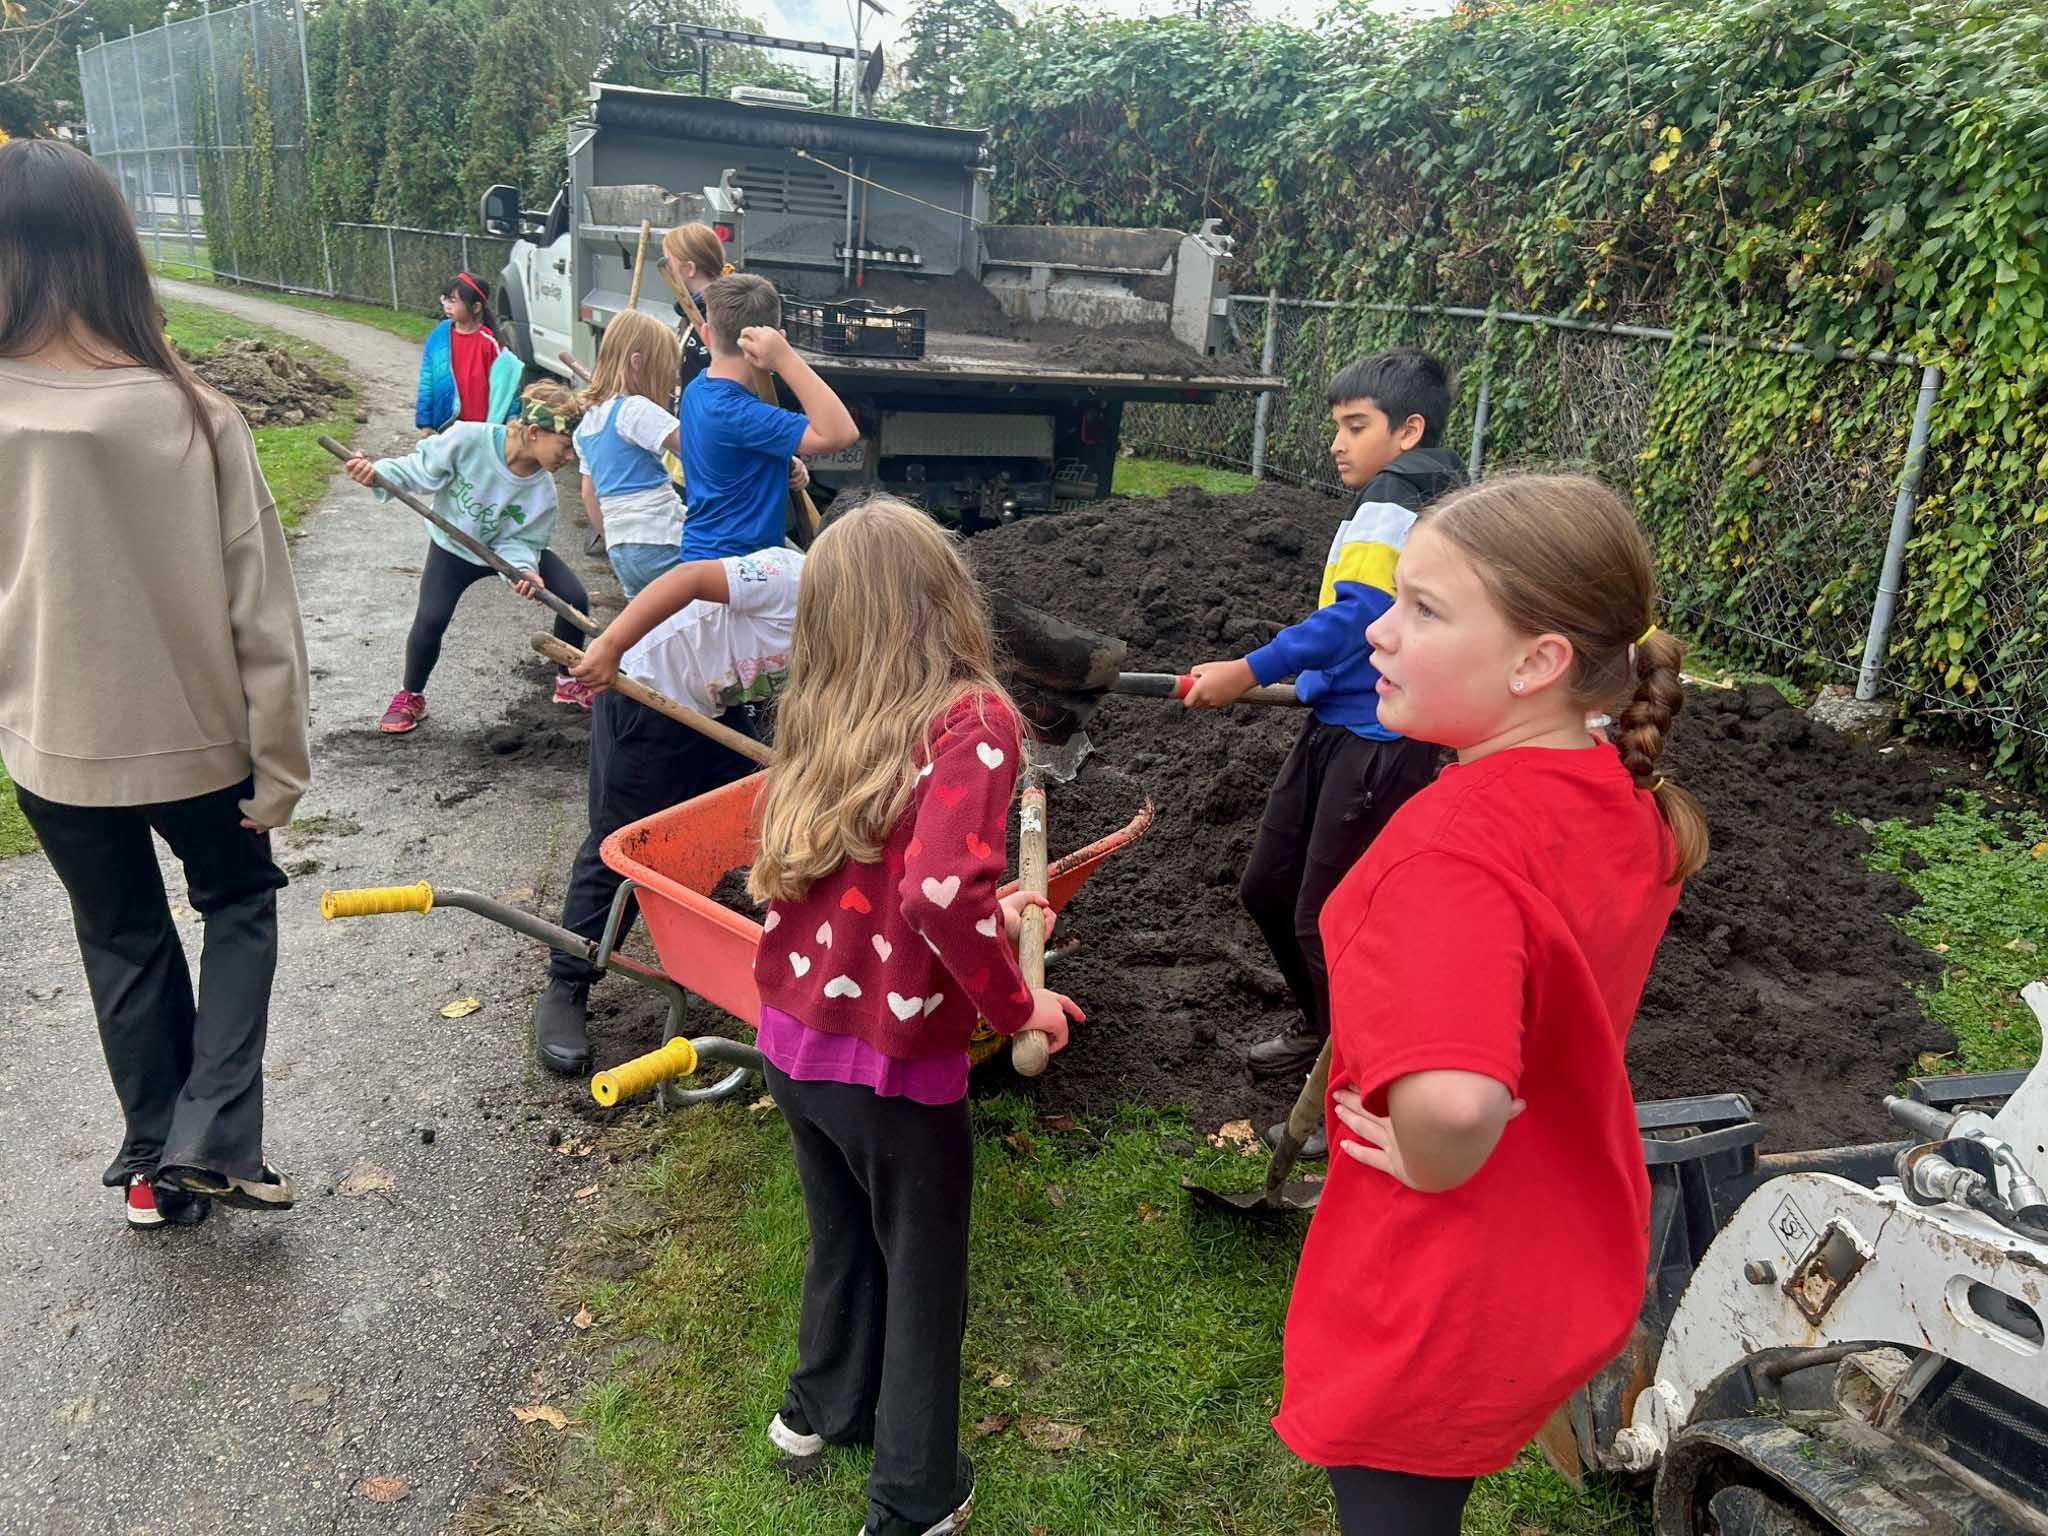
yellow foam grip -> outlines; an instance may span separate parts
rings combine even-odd
[[[434,897],[432,886],[424,881],[412,885],[348,890],[335,890],[324,892],[321,899],[322,918],[329,919],[407,912],[427,913],[432,910]]]
[[[669,1041],[656,1050],[594,1075],[589,1086],[593,1097],[600,1106],[609,1107],[641,1092],[668,1078],[689,1075],[697,1069],[697,1055],[690,1040],[680,1037]]]

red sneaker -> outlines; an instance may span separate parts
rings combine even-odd
[[[142,1229],[156,1228],[164,1224],[166,1218],[159,1208],[154,1188],[149,1175],[140,1172],[131,1174],[127,1182],[125,1204],[128,1224],[132,1227]]]
[[[411,732],[427,714],[427,700],[424,694],[401,689],[394,696],[379,722],[380,731],[397,734]]]
[[[588,711],[593,708],[595,694],[591,686],[562,673],[556,678],[552,700],[559,704],[576,706]]]

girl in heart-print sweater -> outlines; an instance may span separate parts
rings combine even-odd
[[[1078,1009],[1058,993],[1026,987],[1014,950],[1021,922],[1041,920],[1042,897],[996,899],[1023,744],[1017,715],[995,676],[985,607],[953,539],[917,508],[884,496],[834,518],[807,553],[776,733],[777,757],[761,790],[759,844],[748,887],[767,907],[754,970],[762,1005],[756,1041],[789,1132],[811,1228],[796,1369],[767,1432],[785,1454],[813,1455],[826,1443],[875,1443],[866,1530],[882,1536],[950,1529],[972,1493],[973,1469],[958,1452],[959,1362],[965,1314],[972,1152],[966,1105],[969,1037],[979,1016],[1005,1034],[1039,1028],[1058,1050]]]

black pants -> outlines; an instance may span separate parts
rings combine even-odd
[[[496,573],[430,542],[422,574],[415,618],[407,640],[403,686],[407,691],[423,693],[440,654],[443,638],[463,594],[477,581],[494,577]],[[538,573],[549,590],[580,610],[588,612],[588,594],[580,580],[551,549],[541,554]],[[580,648],[586,639],[582,631],[557,615],[552,628],[557,638]]]
[[[277,951],[276,891],[288,882],[270,856],[268,836],[241,827],[238,803],[252,788],[248,782],[191,799],[136,807],[76,807],[46,801],[17,786],[17,801],[66,889],[106,1061],[127,1127],[121,1147],[104,1178],[112,1186],[164,1164],[192,1166],[237,1177],[256,1178],[263,1167],[262,1059]],[[150,833],[161,835],[183,864],[190,902],[203,919],[204,937],[197,1004],[183,950],[169,907]]]
[[[1240,885],[1241,900],[1264,936],[1303,1016],[1303,1031],[1320,1036],[1329,1032],[1327,967],[1317,924],[1324,901],[1399,807],[1436,776],[1437,747],[1409,740],[1373,741],[1312,717],[1306,721],[1270,793],[1256,841]]]
[[[563,926],[588,939],[598,939],[623,878],[604,863],[600,851],[604,839],[623,826],[747,775],[757,764],[700,734],[608,689],[598,694],[593,713],[588,795],[589,832],[573,864],[561,920]],[[549,974],[571,982],[592,982],[602,973],[579,956],[553,951]],[[719,717],[721,723],[750,736],[756,733],[750,707],[735,707]],[[629,930],[634,913],[629,907],[619,938]]]
[[[1361,1467],[1334,1467],[1326,1469],[1336,1498],[1341,1536],[1459,1536],[1464,1508],[1473,1486],[1473,1479],[1433,1477]]]
[[[929,1106],[841,1083],[793,1081],[770,1064],[765,1070],[770,1089],[788,1124],[810,1228],[798,1341],[798,1363],[787,1388],[814,1431],[835,1445],[873,1442],[875,1459],[867,1490],[871,1526],[892,1514],[923,1529],[951,1512],[963,1498],[958,1446],[960,1360],[966,1313],[972,1154],[967,1103]]]

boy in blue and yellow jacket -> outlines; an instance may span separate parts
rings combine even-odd
[[[1274,786],[1239,891],[1302,1011],[1301,1027],[1251,1047],[1248,1064],[1260,1075],[1306,1073],[1330,1030],[1327,974],[1317,924],[1323,901],[1397,809],[1436,774],[1436,748],[1405,739],[1378,723],[1378,677],[1364,631],[1392,605],[1394,568],[1418,510],[1465,480],[1462,462],[1438,444],[1450,404],[1449,382],[1441,362],[1416,349],[1398,349],[1350,363],[1333,378],[1327,394],[1336,431],[1330,448],[1341,480],[1359,493],[1351,513],[1337,528],[1325,565],[1319,610],[1242,659],[1197,665],[1188,707],[1225,706],[1251,687],[1293,678],[1311,712]],[[1319,1130],[1304,1155],[1319,1155]]]

